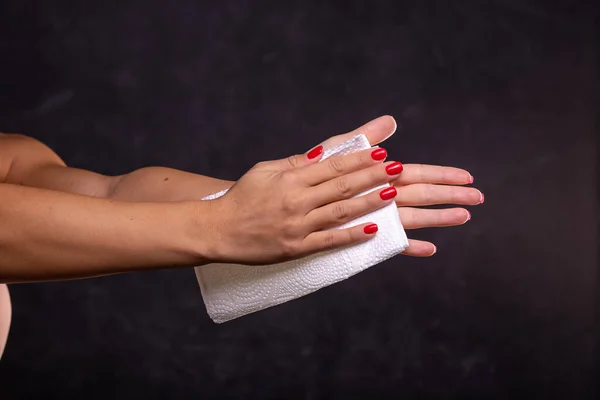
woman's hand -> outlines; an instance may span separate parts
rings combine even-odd
[[[397,190],[396,202],[402,223],[406,230],[423,228],[457,226],[466,223],[470,218],[470,214],[465,208],[433,209],[415,208],[432,205],[477,205],[483,203],[484,197],[480,191],[474,188],[461,186],[473,183],[473,178],[469,172],[458,168],[430,165],[406,164],[402,173],[393,183]],[[325,147],[331,147],[341,143],[359,134],[364,134],[372,145],[376,145],[386,140],[395,133],[397,125],[393,117],[389,116],[383,116],[373,120],[353,131],[333,137],[322,143]],[[409,239],[409,247],[402,253],[410,256],[423,257],[432,256],[437,250],[433,243]]]
[[[345,229],[326,229],[338,226],[383,207],[394,201],[397,189],[390,187],[353,199],[358,194],[391,181],[401,176],[402,166],[399,162],[383,162],[387,155],[384,149],[370,149],[344,156],[335,156],[319,163],[324,149],[320,146],[311,152],[281,160],[259,163],[242,177],[223,197],[212,200],[211,213],[219,218],[213,231],[219,236],[213,239],[218,245],[215,261],[248,264],[268,264],[301,257],[323,251],[363,242],[373,237],[377,229],[376,225],[368,223]]]

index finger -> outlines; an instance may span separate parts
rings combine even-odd
[[[387,153],[385,149],[381,148],[372,148],[345,155],[333,156],[321,162],[311,164],[307,166],[297,169],[297,173],[302,177],[303,181],[309,185],[314,186],[333,179],[371,166],[380,163],[387,158]]]

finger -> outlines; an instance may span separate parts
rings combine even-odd
[[[429,242],[409,239],[409,245],[401,254],[408,256],[417,257],[428,257],[432,256],[436,253],[437,249],[434,244]]]
[[[385,115],[377,118],[350,132],[331,137],[331,138],[321,143],[326,149],[334,147],[358,135],[363,134],[367,137],[371,146],[381,143],[393,135],[397,128],[397,124],[394,118],[388,115]]]
[[[381,163],[387,156],[386,150],[381,148],[363,150],[352,154],[331,157],[321,162],[306,166],[298,170],[298,176],[307,184],[313,186],[326,182],[338,177]]]
[[[407,230],[434,227],[445,227],[461,225],[465,223],[471,219],[471,213],[465,209],[461,208],[444,209],[438,210],[413,208],[405,207],[399,207],[398,210],[403,227]]]
[[[304,240],[302,244],[301,253],[308,255],[313,253],[341,248],[346,246],[355,245],[366,241],[374,237],[378,229],[377,225],[372,223],[367,223],[344,229],[334,229],[316,232],[309,234]]]
[[[286,170],[291,169],[298,168],[319,162],[321,160],[324,153],[323,145],[318,145],[305,154],[294,155],[286,158],[274,161],[278,165],[281,170]]]
[[[387,184],[402,172],[402,164],[398,162],[388,162],[379,165],[375,165],[349,174],[338,177],[311,188],[308,188],[306,192],[306,205],[312,209],[330,204],[341,200],[348,199],[374,188]],[[397,189],[392,187],[387,193],[390,194],[393,189],[393,198],[397,193]]]
[[[303,154],[291,156],[281,160],[279,160],[281,169],[297,168],[317,162],[322,158],[324,148],[331,148],[348,140],[360,134],[364,134],[367,138],[372,147],[373,146],[382,142],[394,134],[397,128],[397,124],[393,117],[389,116],[383,116],[369,122],[366,124],[348,133],[334,136],[312,149]]]
[[[316,209],[308,213],[305,217],[305,221],[309,232],[336,227],[381,208],[393,202],[396,192],[395,187],[388,187],[384,189],[372,192],[360,197],[348,200],[338,201]]]
[[[433,165],[413,164],[405,164],[404,173],[393,183],[396,185],[406,185],[418,183],[442,184],[451,185],[463,185],[473,183],[473,178],[469,172],[465,170],[457,168]]]
[[[396,198],[396,204],[399,206],[421,206],[447,204],[476,205],[483,202],[483,194],[478,190],[474,188],[451,186],[447,186],[428,184],[410,184],[412,185],[398,187],[398,195]]]

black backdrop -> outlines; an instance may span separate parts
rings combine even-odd
[[[3,0],[0,24],[0,130],[25,133],[49,143],[70,165],[115,175],[148,165],[163,165],[234,180],[257,161],[287,156],[385,113],[396,116],[401,129],[385,146],[400,161],[453,165],[470,169],[487,202],[472,210],[473,220],[463,227],[413,232],[412,237],[434,240],[439,252],[432,259],[395,258],[350,279],[302,299],[219,326],[208,320],[192,270],[158,271],[71,282],[11,286],[15,317],[5,356],[0,363],[0,399],[67,398],[370,398],[507,398],[520,393],[533,398],[586,398],[594,385],[596,245],[595,161],[596,7],[587,2],[479,1],[262,2],[142,1],[47,1]]]

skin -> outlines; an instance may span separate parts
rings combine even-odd
[[[484,203],[484,194],[476,188],[463,186],[472,184],[474,180],[473,176],[466,170],[454,167],[418,164],[404,164],[404,169],[398,178],[391,182],[397,189],[396,203],[403,226],[407,231],[423,228],[446,227],[462,225],[471,219],[471,213],[464,208],[458,207],[432,210],[418,207],[437,205],[449,205],[474,206]],[[336,136],[324,142],[325,146],[335,145],[343,142],[358,134],[364,134],[373,146],[382,143],[395,133],[397,125],[392,116],[382,116],[366,124],[351,132]],[[403,254],[408,256],[419,257],[428,257],[434,255],[437,249],[433,243],[425,241],[414,240],[409,238],[409,246]]]
[[[396,201],[403,226],[408,230],[421,228],[461,225],[470,219],[469,211],[460,207],[431,210],[418,207],[441,204],[476,205],[484,201],[481,192],[465,185],[472,183],[472,175],[459,168],[424,165],[406,165],[400,174],[388,175],[385,168],[394,161],[372,160],[371,149],[348,156],[334,157],[319,163],[321,155],[309,160],[306,153],[284,159],[259,163],[236,182],[221,180],[162,167],[143,168],[121,176],[106,176],[67,166],[51,149],[36,140],[20,135],[0,135],[0,282],[9,283],[84,278],[142,270],[200,265],[212,262],[235,262],[249,264],[266,264],[301,257],[321,251],[369,240],[374,235],[363,232],[365,224],[344,230],[326,230]],[[325,148],[338,144],[360,133],[365,134],[372,145],[380,144],[395,132],[396,124],[392,117],[384,116],[370,122],[353,131],[333,137],[322,143]],[[6,286],[0,285],[0,355],[11,316]],[[432,256],[437,248],[430,242],[410,240],[404,255],[422,257]],[[390,183],[398,190],[395,199],[382,200],[377,192],[355,199],[353,195],[386,182]],[[204,196],[229,188],[226,196],[210,201],[198,201]]]

